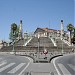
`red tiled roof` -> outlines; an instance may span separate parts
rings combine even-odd
[[[48,32],[56,32],[61,30],[59,30],[50,29],[46,28],[41,28],[44,30]]]

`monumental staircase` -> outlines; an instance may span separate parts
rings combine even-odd
[[[62,40],[60,38],[56,39],[55,44],[56,42],[56,46],[54,46],[54,44],[51,39],[53,38],[45,37],[39,37],[39,40],[38,37],[34,37],[25,45],[24,46],[25,42],[24,39],[18,40],[15,44],[14,49],[18,52],[32,51],[38,51],[38,47],[39,47],[39,51],[42,52],[46,49],[47,50],[50,52],[56,52],[54,51],[61,52],[62,48],[63,48],[64,51],[67,52],[71,51],[74,46],[70,46]],[[3,46],[0,51],[5,52],[9,52],[13,50],[13,46],[11,45],[9,46]]]

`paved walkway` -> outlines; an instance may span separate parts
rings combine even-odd
[[[33,75],[57,75],[57,73],[52,63],[31,63],[31,65],[27,68],[25,73],[28,72],[32,73],[30,74]]]

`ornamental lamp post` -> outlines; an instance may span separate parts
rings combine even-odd
[[[63,54],[64,50],[63,49],[63,39],[64,31],[64,27],[63,20],[61,20],[61,35],[62,45],[62,49],[61,53]]]

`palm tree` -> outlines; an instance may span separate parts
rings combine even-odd
[[[67,29],[70,33],[70,42],[71,44],[71,40],[72,32],[74,28],[75,27],[71,24],[68,24],[67,27]]]
[[[13,44],[13,48],[12,53],[13,51],[15,55],[16,54],[16,50],[14,49],[15,47],[16,38],[18,37],[19,29],[17,26],[17,24],[13,23],[11,24],[11,28],[10,32],[9,37]]]
[[[12,40],[15,38],[13,37],[17,38],[18,36],[19,31],[19,27],[17,27],[17,24],[13,23],[12,25],[11,23],[11,28],[9,36],[9,39]],[[16,32],[14,32],[14,31],[15,31]],[[15,36],[14,34],[15,33]]]
[[[74,45],[75,43],[75,27],[74,29],[73,36],[71,40]]]

